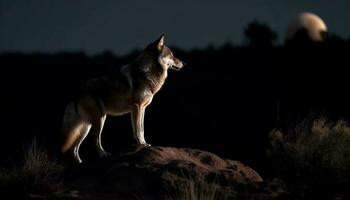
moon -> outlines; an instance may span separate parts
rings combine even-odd
[[[320,17],[313,13],[307,12],[298,15],[289,25],[287,31],[286,37],[286,41],[289,41],[295,39],[296,35],[297,34],[302,30],[306,30],[307,34],[307,35],[312,41],[317,42],[322,42],[324,39],[324,35],[327,31],[327,27],[325,23]]]

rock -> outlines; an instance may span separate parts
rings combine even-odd
[[[166,199],[176,199],[180,197],[171,195],[184,195],[188,193],[192,193],[196,195],[211,195],[208,193],[214,193],[227,199],[233,198],[250,199],[254,194],[259,193],[263,180],[254,170],[238,161],[223,159],[214,154],[204,151],[187,148],[157,147],[132,147],[108,158],[89,163],[87,162],[80,166],[72,176],[72,188],[77,189],[83,192],[98,194],[117,193],[119,198],[123,197],[126,199],[159,199],[163,197]]]

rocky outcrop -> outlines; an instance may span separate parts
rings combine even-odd
[[[115,198],[117,194],[119,199],[173,199],[186,198],[182,195],[194,195],[200,197],[200,195],[213,195],[219,199],[254,199],[255,196],[261,194],[261,188],[263,181],[259,174],[249,167],[238,161],[223,159],[209,152],[187,148],[157,147],[137,147],[135,146],[102,160],[84,163],[80,166],[70,175],[72,191],[79,191],[81,197],[101,197],[106,199],[106,193]]]

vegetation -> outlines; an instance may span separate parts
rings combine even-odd
[[[24,152],[24,159],[21,165],[17,166],[12,169],[2,169],[0,172],[0,193],[11,193],[11,195],[23,195],[27,196],[35,194],[41,195],[50,193],[60,192],[63,187],[61,179],[64,169],[63,165],[62,165],[51,159],[49,159],[47,151],[41,146],[37,142],[36,138],[34,138],[31,144],[27,146]]]
[[[268,25],[261,23],[257,21],[252,21],[254,22],[249,23],[247,27],[245,28],[244,33],[246,37],[249,40],[249,44],[252,46],[259,47],[268,47],[272,46],[272,45],[277,38],[277,34],[272,30],[271,29]]]
[[[283,132],[279,130],[272,131],[270,135],[271,145],[269,152],[269,156],[272,163],[273,170],[290,183],[291,189],[303,197],[319,195],[325,198],[329,195],[333,195],[336,193],[343,193],[350,189],[350,126],[344,121],[331,122],[324,119],[315,119],[310,122],[306,120],[300,124],[293,130],[287,132]]]
[[[235,194],[232,194],[232,190],[227,189],[227,190],[218,184],[215,180],[211,182],[203,180],[197,177],[193,173],[189,173],[185,176],[183,172],[181,177],[177,177],[171,176],[173,178],[166,178],[169,180],[167,186],[166,184],[167,194],[162,198],[165,200],[224,200],[235,197]]]

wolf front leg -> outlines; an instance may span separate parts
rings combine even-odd
[[[131,117],[133,130],[134,136],[138,144],[150,146],[150,145],[146,143],[144,136],[144,115],[146,106],[138,105],[140,104],[135,104],[132,109]]]

